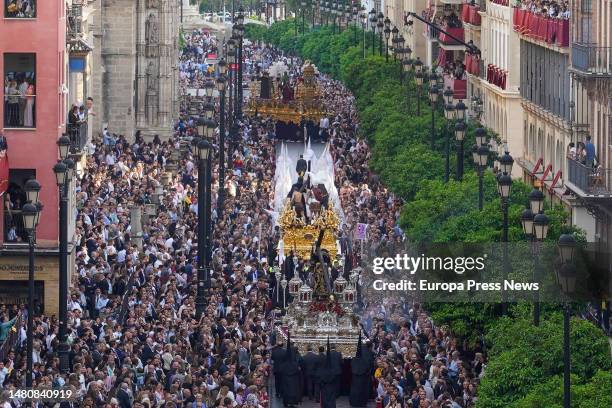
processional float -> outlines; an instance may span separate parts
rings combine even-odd
[[[318,208],[307,218],[296,207],[294,200],[287,198],[278,219],[281,235],[280,260],[292,255],[294,266],[303,261],[303,281],[296,272],[288,282],[279,264],[272,269],[284,293],[286,288],[293,300],[287,305],[276,329],[283,338],[289,336],[301,353],[306,351],[307,346],[317,347],[326,345],[328,340],[336,345],[336,349],[346,356],[355,354],[360,329],[358,317],[353,310],[357,297],[358,270],[351,271],[347,280],[341,272],[332,283],[331,278],[332,266],[343,272],[343,258],[338,241],[338,233],[341,223],[338,211],[332,201]],[[316,79],[316,68],[306,61],[303,70],[303,75],[292,83],[287,77],[271,78],[264,72],[257,82],[251,84],[251,98],[245,112],[249,115],[270,118],[275,121],[300,127],[310,123],[318,124],[321,118],[328,115],[323,109],[322,92]]]

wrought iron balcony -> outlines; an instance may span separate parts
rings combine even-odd
[[[572,43],[572,48],[571,52],[572,58],[572,66],[575,70],[590,74],[603,75],[607,76],[612,75],[612,47],[601,47],[594,44]]]
[[[67,124],[67,132],[71,142],[71,153],[79,153],[83,152],[84,148],[87,143],[88,135],[88,126],[87,122],[84,122],[76,124]]]
[[[612,169],[602,168],[601,166],[594,168],[571,158],[567,158],[567,166],[568,176],[566,181],[566,185],[577,194],[584,197],[592,196],[593,197],[608,197],[612,196],[611,181]]]

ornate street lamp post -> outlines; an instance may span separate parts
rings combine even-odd
[[[464,142],[465,134],[467,126],[465,122],[465,118],[467,107],[460,99],[456,106],[456,115],[457,121],[455,125],[455,135],[457,143],[457,169],[456,178],[458,181],[462,180],[464,169]]]
[[[564,336],[563,349],[564,371],[563,379],[564,391],[564,408],[570,408],[571,402],[570,385],[571,387],[570,372],[571,357],[570,352],[570,309],[569,296],[575,291],[576,273],[576,269],[574,263],[574,259],[576,246],[576,242],[573,236],[569,234],[564,234],[559,237],[558,246],[562,265],[557,271],[557,279],[567,299],[564,305]]]
[[[33,351],[34,325],[33,321],[34,309],[34,284],[35,280],[34,267],[34,252],[36,236],[36,228],[38,224],[41,206],[38,200],[39,193],[41,188],[40,184],[35,179],[29,179],[25,185],[26,199],[27,201],[22,208],[23,226],[28,235],[29,253],[28,284],[28,304],[27,339],[27,346],[26,387],[32,387],[33,383]]]
[[[486,131],[484,128],[480,127],[475,130],[475,135],[476,143],[473,147],[473,159],[476,167],[479,180],[479,185],[478,206],[479,210],[483,210],[483,202],[484,198],[483,183],[484,171],[486,168],[488,162],[489,150]]]
[[[453,99],[453,90],[449,87],[443,92],[445,102],[445,118],[447,119],[446,126],[446,132],[445,154],[446,152],[445,161],[445,176],[444,181],[448,182],[450,178],[450,125],[454,118],[455,112],[455,107],[452,103]]]
[[[500,162],[501,172],[497,175],[498,191],[501,199],[503,218],[502,236],[503,248],[503,280],[507,279],[509,270],[508,255],[508,231],[509,227],[508,220],[509,201],[512,185],[511,172],[514,160],[507,150],[498,162]],[[505,292],[502,292],[504,299],[502,299],[502,313],[504,316],[507,312],[507,304],[505,300]]]

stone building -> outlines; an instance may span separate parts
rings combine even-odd
[[[97,115],[93,121],[94,136],[100,133],[107,125],[111,133],[123,134],[132,139],[138,130],[147,138],[157,134],[164,138],[170,136],[173,123],[178,117],[178,48],[180,9],[180,0],[89,0],[84,12],[89,42],[92,48],[90,59],[91,68],[87,93],[94,98]]]

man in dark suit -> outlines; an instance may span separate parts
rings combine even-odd
[[[304,386],[306,396],[307,396],[311,401],[315,395],[315,391],[316,371],[318,361],[318,357],[313,351],[311,345],[307,345],[307,353],[303,356],[305,388]]]
[[[279,338],[276,344],[273,348],[271,352],[271,358],[273,362],[273,371],[275,379],[275,389],[276,397],[280,397],[281,385],[282,374],[281,373],[282,364],[284,361],[286,352],[283,346],[282,340],[283,339]]]
[[[335,344],[331,344],[331,359],[332,369],[336,376],[336,396],[337,398],[340,394],[341,379],[342,373],[342,369],[343,361],[342,354],[336,350]]]
[[[300,157],[297,162],[296,166],[296,170],[297,174],[301,177],[304,175],[308,168],[308,166],[307,162],[303,157],[303,155],[300,155]]]
[[[119,390],[117,392],[116,396],[119,403],[119,407],[122,408],[129,408],[133,405],[132,404],[129,392],[128,391],[128,387],[127,383],[122,383]]]

